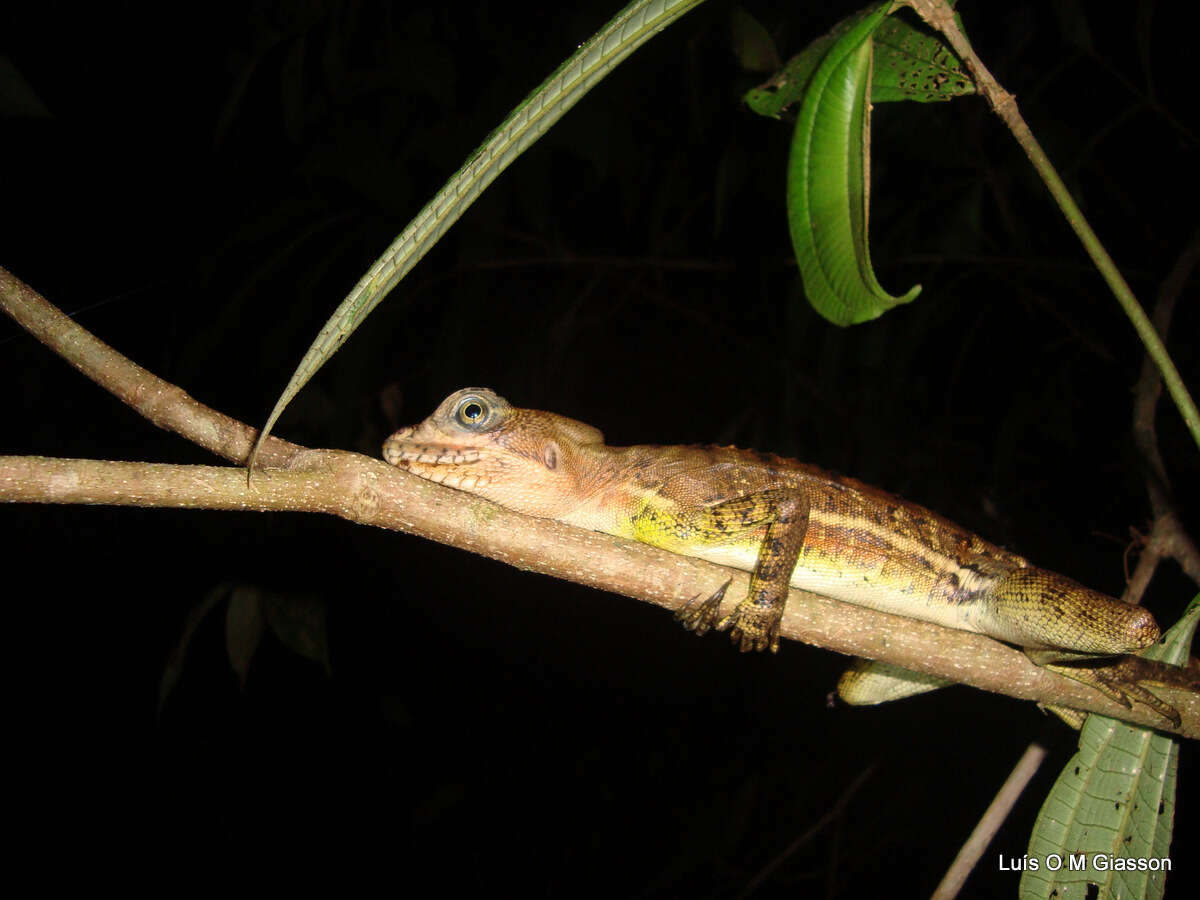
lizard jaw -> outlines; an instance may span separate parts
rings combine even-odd
[[[383,456],[387,462],[416,476],[447,486],[469,491],[486,486],[490,480],[486,475],[467,471],[466,467],[479,461],[481,455],[478,449],[456,447],[442,444],[418,443],[411,440],[414,429],[405,429],[392,435],[383,445]]]

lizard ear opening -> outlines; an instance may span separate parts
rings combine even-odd
[[[542,459],[545,466],[550,470],[554,470],[558,467],[559,449],[556,441],[548,440],[543,448]]]

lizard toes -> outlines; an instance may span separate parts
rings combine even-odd
[[[749,606],[741,605],[716,625],[717,630],[729,630],[732,639],[742,652],[769,650],[774,653],[778,651],[779,641],[779,617],[769,610],[762,610]]]
[[[701,595],[697,594],[675,613],[675,619],[682,624],[684,628],[698,635],[703,635],[714,627],[721,628],[717,621],[719,613],[719,608],[731,580],[729,580],[703,601],[700,600]]]

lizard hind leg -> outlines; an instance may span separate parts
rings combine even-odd
[[[1200,680],[1186,668],[1162,666],[1137,656],[1126,655],[1110,660],[1081,657],[1073,664],[1064,654],[1051,650],[1026,649],[1025,653],[1034,663],[1058,674],[1094,688],[1107,697],[1128,709],[1132,709],[1135,702],[1142,704],[1178,727],[1181,723],[1181,716],[1177,709],[1151,691],[1145,686],[1175,687],[1194,692],[1200,691]],[[1058,710],[1051,707],[1052,711],[1061,716]]]

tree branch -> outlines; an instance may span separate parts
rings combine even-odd
[[[278,467],[257,472],[249,489],[242,468],[0,456],[0,501],[243,510],[284,510],[327,513],[358,523],[413,534],[493,558],[513,566],[640,599],[674,610],[732,577],[731,603],[748,589],[748,574],[645,545],[511,512],[481,499],[419,479],[377,460],[342,451],[312,450],[272,438],[262,452]],[[781,627],[782,636],[841,652],[885,661],[1015,697],[1093,711],[1168,730],[1166,723],[1146,709],[1126,710],[1085,686],[1032,665],[1022,653],[987,637],[886,614],[792,589]],[[0,268],[0,306],[81,371],[123,399],[151,421],[239,463],[247,452],[256,431],[197,402],[180,389],[155,377],[93,337],[4,270]],[[1200,738],[1200,697],[1182,693],[1168,697],[1183,716],[1179,734]]]

